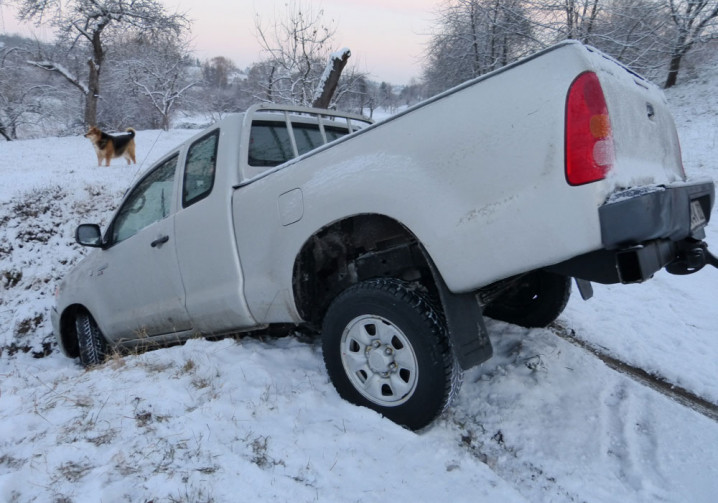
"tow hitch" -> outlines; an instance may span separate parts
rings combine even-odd
[[[678,258],[666,266],[666,270],[671,274],[682,275],[690,274],[698,271],[706,265],[710,265],[714,267],[718,268],[718,258],[709,251],[707,243],[700,241],[684,241],[679,251]]]

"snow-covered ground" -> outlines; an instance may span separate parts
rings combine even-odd
[[[84,253],[74,244],[73,229],[81,221],[106,222],[122,193],[143,168],[194,131],[175,130],[168,133],[142,131],[137,134],[138,168],[115,159],[112,167],[97,168],[93,151],[85,138],[53,138],[0,144],[0,417],[0,502],[130,502],[323,501],[586,502],[714,502],[718,491],[718,423],[612,370],[588,352],[543,329],[528,330],[497,322],[488,322],[496,354],[489,362],[466,373],[462,389],[452,408],[425,432],[410,433],[372,412],[341,401],[327,379],[317,341],[265,338],[217,341],[194,340],[182,346],[115,358],[102,367],[87,372],[53,349],[48,315],[55,283]],[[708,269],[691,276],[677,277],[661,272],[643,286],[595,286],[595,297],[586,303],[575,294],[559,321],[588,344],[687,389],[713,403],[718,403],[718,270]],[[677,118],[688,174],[717,179],[718,99],[714,78],[683,85],[668,95]],[[707,237],[718,251],[718,213]]]

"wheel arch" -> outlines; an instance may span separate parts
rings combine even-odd
[[[403,224],[392,218],[379,214],[360,214],[337,221],[319,230],[306,240],[295,260],[292,281],[295,305],[300,316],[312,326],[318,329],[330,304],[342,291],[359,282],[376,278],[393,278],[421,285],[442,309],[455,355],[464,370],[483,362],[491,356],[492,348],[483,319],[482,310],[473,292],[458,294],[450,291],[434,262],[415,234]]]
[[[338,220],[318,230],[304,242],[294,262],[292,278],[292,285],[295,304],[300,316],[314,326],[318,327],[331,301],[345,289],[361,281],[378,277],[391,277],[413,282],[419,281],[429,289],[434,289],[430,260],[418,239],[405,225],[390,217],[380,214],[359,214]]]
[[[75,325],[75,320],[78,314],[83,312],[91,315],[88,309],[82,304],[73,304],[65,308],[61,314],[59,324],[60,334],[59,341],[65,354],[70,357],[75,358],[79,356],[79,348],[77,331]]]

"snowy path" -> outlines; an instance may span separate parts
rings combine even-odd
[[[662,376],[649,373],[642,369],[629,364],[612,356],[592,346],[581,338],[577,337],[574,331],[569,331],[560,322],[552,324],[550,330],[555,334],[565,340],[591,353],[613,370],[625,375],[638,383],[648,387],[666,396],[676,402],[697,412],[710,419],[718,422],[718,405],[701,398],[691,391],[671,383]]]

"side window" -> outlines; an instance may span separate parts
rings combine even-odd
[[[183,207],[187,207],[208,196],[214,185],[219,129],[207,136],[192,144],[188,150],[184,173],[182,199]]]
[[[325,126],[325,132],[328,143],[342,137],[348,134],[349,132],[347,128],[344,128],[332,126]]]
[[[301,155],[323,145],[324,142],[318,125],[296,123],[292,125],[298,152]],[[331,141],[329,136],[327,141]]]
[[[249,146],[248,162],[250,166],[267,167],[273,167],[288,161],[294,157],[289,135],[285,122],[269,122],[253,123],[251,127]]]
[[[132,236],[144,228],[164,218],[169,215],[174,192],[174,180],[177,163],[177,156],[174,156],[150,172],[132,191],[126,199],[119,211],[112,225],[112,243],[120,242]]]

